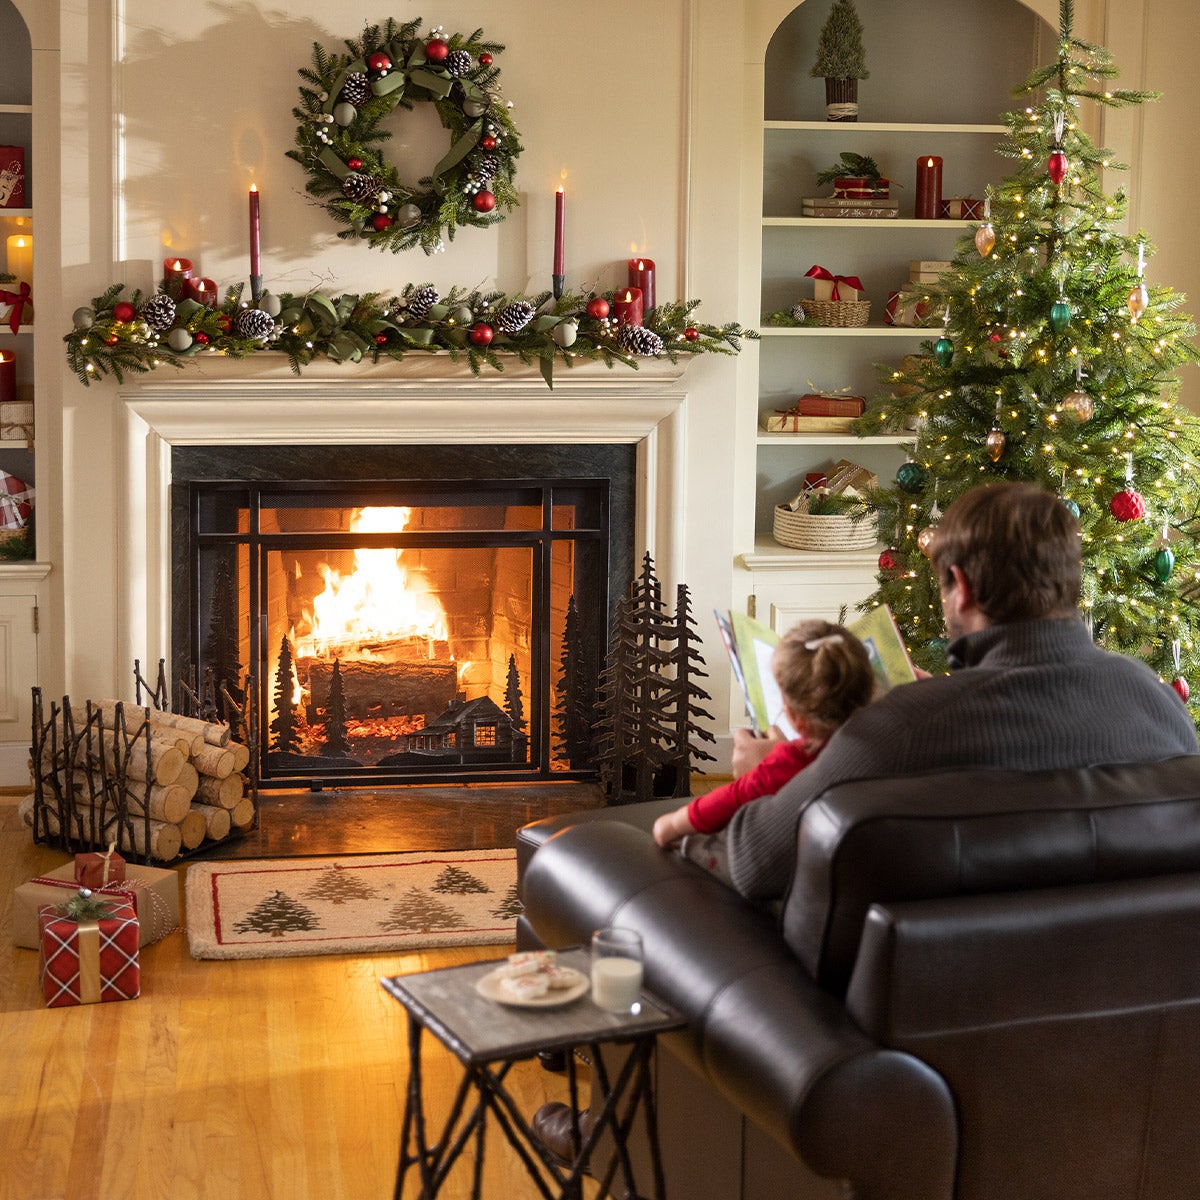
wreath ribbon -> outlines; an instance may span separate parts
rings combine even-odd
[[[14,334],[18,333],[25,303],[31,303],[31,289],[29,284],[21,281],[19,292],[15,293],[4,289],[0,289],[0,302],[12,305],[9,321],[10,330]]]
[[[827,281],[832,281],[833,285],[831,299],[835,301],[840,299],[839,284],[844,283],[849,287],[861,292],[865,289],[859,277],[850,275],[834,275],[822,266],[815,265],[806,272],[806,277]]]

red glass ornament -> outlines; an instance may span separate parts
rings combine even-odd
[[[388,335],[382,332],[375,335],[374,339],[376,344],[381,346],[386,344],[388,340]]]
[[[381,232],[391,227],[394,223],[394,219],[380,212],[372,218],[372,225],[375,230]]]
[[[1110,502],[1110,510],[1112,514],[1118,521],[1127,522],[1145,518],[1146,510],[1145,502],[1139,493],[1128,488],[1115,494]]]
[[[603,297],[595,297],[588,301],[587,308],[588,316],[598,320],[604,319],[609,315],[610,307],[609,302]]]
[[[114,319],[121,322],[127,322],[132,321],[136,314],[135,306],[131,303],[126,301],[122,301],[114,305],[113,312]]]
[[[496,198],[494,194],[487,190],[476,193],[472,200],[472,205],[477,212],[484,213],[490,212],[494,209],[496,202]]]
[[[198,331],[195,335],[194,339],[196,343],[203,346],[208,344],[210,340],[209,335],[203,331]]]
[[[490,66],[494,60],[492,54],[488,52],[480,53],[479,59],[480,63],[485,66]]]
[[[232,327],[232,317],[225,313],[223,313],[218,316],[218,323],[221,329],[225,332],[229,332]]]
[[[1064,152],[1060,149],[1056,149],[1050,154],[1047,164],[1047,172],[1052,182],[1057,185],[1061,183],[1066,175],[1068,167],[1068,161]]]
[[[367,60],[368,67],[373,71],[380,72],[384,72],[391,69],[392,65],[392,61],[388,55],[382,52],[376,52],[369,56]]]
[[[361,158],[353,157],[348,160],[347,165],[351,170],[357,171],[362,167],[363,162]]]
[[[119,337],[114,334],[104,339],[104,345],[111,347],[117,345],[119,341]]]
[[[433,39],[426,43],[425,48],[426,57],[430,63],[440,64],[445,61],[449,53],[449,46],[443,39]]]
[[[683,332],[684,339],[690,342],[694,342],[698,340],[699,336],[698,330],[693,327],[688,327]]]
[[[1186,679],[1180,676],[1172,680],[1171,686],[1177,693],[1184,702],[1188,701],[1190,694],[1190,687]]]
[[[495,137],[491,135],[487,135],[480,139],[481,148],[490,151],[496,149],[497,141]]]
[[[904,568],[904,561],[897,549],[889,547],[879,554],[878,563],[879,570],[886,574],[895,574],[901,572]]]
[[[477,345],[484,346],[488,345],[493,339],[494,335],[494,331],[491,326],[483,322],[478,322],[470,328],[469,334],[471,341]]]

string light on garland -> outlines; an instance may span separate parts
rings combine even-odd
[[[359,42],[347,42],[350,54],[331,54],[314,43],[311,67],[302,69],[295,148],[287,154],[308,172],[307,190],[343,228],[337,236],[393,252],[419,247],[428,255],[439,251],[460,225],[486,226],[496,223],[521,201],[514,182],[515,161],[523,149],[499,87],[499,71],[492,64],[501,44],[482,40],[482,30],[469,35],[447,34],[440,25],[423,37],[420,18],[401,25],[389,17],[384,26],[367,26]],[[384,139],[378,124],[399,107],[411,108],[417,102],[431,102],[450,138],[450,147],[420,184],[406,183],[377,147]]]
[[[1147,513],[1144,498],[1133,488],[1133,453],[1126,453],[1126,475],[1125,488],[1114,495],[1110,502],[1110,512],[1119,522],[1126,523],[1143,519]]]

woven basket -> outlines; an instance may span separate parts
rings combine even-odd
[[[868,324],[871,304],[869,300],[846,301],[840,300],[832,301],[809,299],[801,299],[800,304],[803,309],[807,321],[818,325],[832,327],[860,327]]]
[[[868,549],[876,544],[877,536],[873,521],[866,519],[857,522],[841,514],[815,515],[795,512],[781,505],[774,508],[773,535],[776,541],[785,546],[796,549],[827,551],[848,551]]]

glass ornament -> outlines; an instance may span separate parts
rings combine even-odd
[[[988,222],[977,227],[974,240],[976,248],[980,256],[985,258],[991,253],[996,243],[996,236],[992,223]]]
[[[1128,487],[1113,496],[1110,502],[1110,512],[1119,522],[1128,522],[1143,519],[1147,513],[1144,499],[1139,493]]]
[[[949,366],[953,357],[954,348],[952,340],[944,335],[937,340],[934,349],[934,356],[936,361],[939,366],[944,368]]]
[[[1190,688],[1186,679],[1181,676],[1177,676],[1171,683],[1172,687],[1185,703],[1190,698]]]
[[[1157,581],[1165,583],[1170,578],[1175,564],[1175,555],[1169,547],[1162,547],[1156,552],[1153,563],[1153,567]]]
[[[1094,412],[1094,403],[1091,397],[1085,392],[1081,390],[1074,390],[1063,397],[1060,405],[1061,409],[1080,423],[1090,420]]]
[[[1133,322],[1136,323],[1145,311],[1148,305],[1148,292],[1145,284],[1140,282],[1130,291],[1127,301],[1127,306]]]
[[[987,435],[985,444],[989,459],[994,463],[998,462],[1005,450],[1007,443],[1007,438],[1004,432],[998,428],[993,428]]]
[[[936,536],[937,526],[934,524],[929,524],[917,535],[917,545],[922,554],[928,558],[931,557],[931,550],[933,542]]]
[[[1047,162],[1047,172],[1052,183],[1056,185],[1061,184],[1067,173],[1068,167],[1068,161],[1064,152],[1060,149],[1055,149],[1050,155]]]
[[[886,575],[894,575],[903,571],[905,566],[903,557],[895,547],[888,547],[881,552],[878,559],[879,570]]]
[[[1071,309],[1065,298],[1061,298],[1054,302],[1051,307],[1049,317],[1050,324],[1055,333],[1062,333],[1067,327],[1071,318]]]
[[[927,483],[928,473],[924,467],[914,461],[907,461],[897,469],[896,479],[897,483],[902,490],[910,494],[919,493]]]
[[[1074,518],[1078,519],[1080,515],[1080,507],[1072,498],[1064,497],[1061,501]]]

